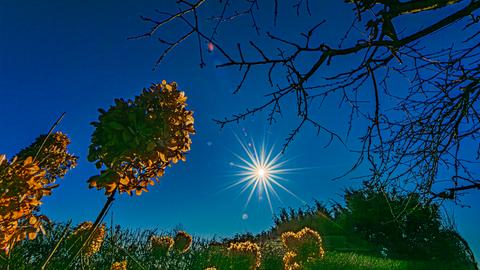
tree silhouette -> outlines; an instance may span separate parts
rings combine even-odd
[[[281,103],[291,97],[295,100],[298,123],[286,139],[284,150],[304,126],[312,125],[321,133],[326,133],[330,138],[328,144],[336,140],[343,144],[354,123],[366,123],[358,152],[358,159],[347,174],[366,163],[370,168],[370,174],[363,179],[369,185],[379,188],[419,192],[425,200],[457,200],[460,193],[469,190],[480,189],[480,180],[472,169],[478,161],[480,150],[477,140],[480,129],[479,99],[480,93],[479,78],[480,66],[477,61],[480,53],[478,16],[474,14],[480,7],[479,0],[427,0],[423,1],[381,0],[348,0],[343,4],[351,7],[351,14],[341,14],[353,21],[337,44],[322,42],[319,30],[330,25],[316,14],[322,4],[306,0],[282,1],[234,0],[201,0],[194,2],[178,0],[176,12],[171,13],[158,9],[154,16],[141,16],[142,20],[152,26],[148,31],[129,39],[154,38],[160,29],[168,28],[173,22],[183,24],[186,30],[170,40],[158,39],[165,48],[154,65],[155,69],[181,43],[192,42],[198,43],[200,67],[205,67],[204,51],[216,49],[225,61],[216,68],[237,68],[240,82],[234,86],[234,93],[240,91],[253,72],[263,75],[273,89],[264,103],[223,119],[214,120],[222,127],[230,123],[236,123],[262,110],[268,111],[268,122],[275,122],[281,113]],[[313,112],[323,105],[323,100],[339,97],[343,106],[349,106],[350,117],[344,120],[349,129],[345,137],[316,119]],[[225,32],[234,31],[235,27],[246,22],[257,39],[274,46],[276,50],[262,49],[261,42],[242,41],[233,46],[224,42],[219,29]],[[283,36],[278,19],[283,12],[292,17],[310,18],[311,27],[298,30],[298,36]],[[433,43],[433,38],[446,31],[446,27],[454,27],[456,33],[444,44]],[[423,26],[401,23],[427,15],[435,18],[428,24]],[[392,87],[395,78],[404,78],[409,82],[407,87]],[[338,61],[348,62],[349,66],[341,65]],[[267,14],[271,23],[264,24]],[[369,100],[361,100],[367,92]],[[305,58],[314,59],[309,63]],[[212,15],[212,10],[219,11]]]

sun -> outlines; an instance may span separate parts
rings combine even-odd
[[[274,154],[274,147],[272,146],[267,150],[264,142],[259,149],[256,147],[253,141],[247,144],[241,141],[237,135],[237,139],[244,150],[244,155],[234,154],[239,160],[239,163],[231,163],[231,165],[239,169],[239,172],[235,174],[239,179],[225,189],[241,186],[240,195],[248,190],[248,196],[245,205],[245,209],[256,192],[259,199],[265,197],[273,214],[272,197],[274,197],[281,202],[280,196],[277,189],[284,191],[304,203],[300,198],[288,189],[281,183],[287,180],[284,176],[294,171],[298,171],[300,169],[290,168],[284,168],[288,160],[282,160],[283,156],[281,152]]]
[[[259,168],[257,171],[257,173],[258,177],[263,178],[265,176],[266,172],[263,168]]]

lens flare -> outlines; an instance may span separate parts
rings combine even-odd
[[[257,172],[258,176],[258,177],[263,178],[266,172],[265,171],[263,168],[260,168],[260,170],[259,168]]]
[[[282,153],[280,152],[275,155],[273,146],[267,150],[264,142],[258,150],[253,141],[247,144],[243,142],[236,136],[243,150],[245,155],[233,154],[240,160],[239,164],[235,163],[230,163],[231,165],[240,169],[240,172],[235,175],[241,178],[229,186],[225,189],[242,186],[240,194],[242,194],[249,189],[248,196],[245,206],[246,209],[256,191],[259,199],[266,197],[271,211],[273,214],[272,196],[282,202],[276,189],[278,188],[291,195],[303,203],[305,202],[284,186],[281,182],[287,180],[284,175],[294,171],[300,170],[293,168],[288,169],[283,167],[289,160],[282,160]]]

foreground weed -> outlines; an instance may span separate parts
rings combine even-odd
[[[321,238],[319,234],[315,231],[307,227],[306,227],[298,232],[286,232],[281,235],[282,240],[283,244],[288,250],[283,259],[285,268],[287,270],[293,270],[300,269],[303,264],[309,261],[317,259],[322,259],[324,256],[324,251]]]

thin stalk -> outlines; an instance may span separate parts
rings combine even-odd
[[[69,222],[66,226],[60,238],[57,242],[54,248],[50,253],[48,257],[41,267],[41,270],[45,270],[53,256],[59,247],[60,245],[66,237],[67,235],[72,221],[69,221]]]
[[[10,270],[10,265],[11,251],[9,251],[7,259],[7,270]]]
[[[45,144],[47,140],[53,132],[53,131],[56,127],[62,120],[66,113],[67,112],[63,112],[53,125],[51,127],[42,143],[35,156],[33,159],[35,161]]]
[[[70,269],[72,266],[75,260],[90,240],[94,232],[98,229],[99,225],[103,220],[115,198],[114,197],[116,193],[115,189],[112,194],[108,197],[102,209],[98,215],[87,238],[83,243],[80,248],[79,248],[71,259],[66,269]]]
[[[113,211],[112,210],[111,215],[110,236],[110,260],[113,265],[114,259],[114,230]]]
[[[126,250],[122,247],[118,246],[117,247],[121,250],[136,263],[141,269],[146,270],[140,263],[139,261],[138,263],[138,260]]]

